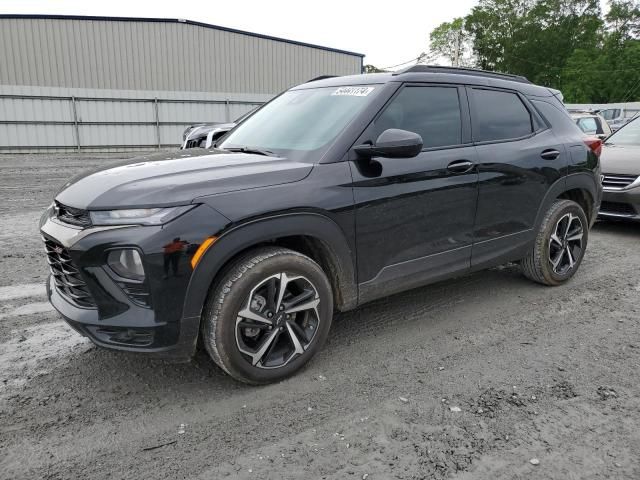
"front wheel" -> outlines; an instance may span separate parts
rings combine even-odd
[[[261,384],[278,381],[296,372],[322,347],[328,335],[333,313],[333,301],[331,288],[326,276],[317,263],[300,253],[287,249],[277,247],[257,249],[236,261],[226,272],[214,288],[206,305],[203,316],[203,342],[208,352],[216,364],[233,377],[246,383]]]
[[[534,281],[547,285],[560,285],[569,280],[577,271],[583,259],[587,245],[589,230],[589,224],[585,212],[579,204],[570,200],[557,200],[550,208],[543,220],[534,245],[529,254],[522,260],[521,264],[524,275]]]

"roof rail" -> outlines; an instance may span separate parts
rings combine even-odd
[[[531,83],[526,77],[517,75],[503,73],[463,67],[455,67],[431,65],[414,65],[392,73],[394,75],[398,75],[406,73],[445,73],[465,75],[470,75],[491,78],[500,78],[512,81],[531,84]]]

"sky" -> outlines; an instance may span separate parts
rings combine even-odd
[[[280,0],[204,0],[172,1],[156,0],[0,0],[0,14],[56,14],[175,18],[186,19],[361,53],[365,54],[365,64],[372,64],[380,68],[390,67],[410,61],[428,49],[428,34],[441,23],[467,14],[478,0],[397,0],[393,2],[326,0],[311,2]]]

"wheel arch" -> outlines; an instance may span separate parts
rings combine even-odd
[[[600,198],[598,186],[594,175],[584,172],[580,173],[571,174],[556,181],[548,190],[539,208],[536,219],[535,227],[535,231],[538,230],[546,213],[553,203],[558,199],[567,199],[572,200],[579,204],[584,210],[591,225],[595,219],[597,204]]]
[[[336,223],[326,216],[318,213],[293,213],[256,219],[233,227],[222,233],[203,256],[194,270],[188,286],[184,304],[183,317],[187,318],[200,317],[211,287],[219,276],[231,263],[250,250],[265,245],[279,246],[292,249],[308,256],[318,263],[327,275],[333,291],[336,308],[342,311],[354,308],[357,304],[357,286],[355,274],[355,258],[343,231]]]
[[[573,188],[562,193],[558,198],[563,199],[571,200],[579,204],[583,209],[585,213],[590,224],[591,224],[594,213],[593,212],[594,200],[591,194],[586,189],[582,188]]]

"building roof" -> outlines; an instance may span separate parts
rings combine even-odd
[[[97,16],[63,15],[33,14],[0,14],[0,19],[40,19],[63,20],[115,21],[132,22],[180,23],[239,34],[301,46],[354,56],[364,58],[364,54],[323,46],[256,33],[206,23],[183,19],[167,18],[160,18]]]

